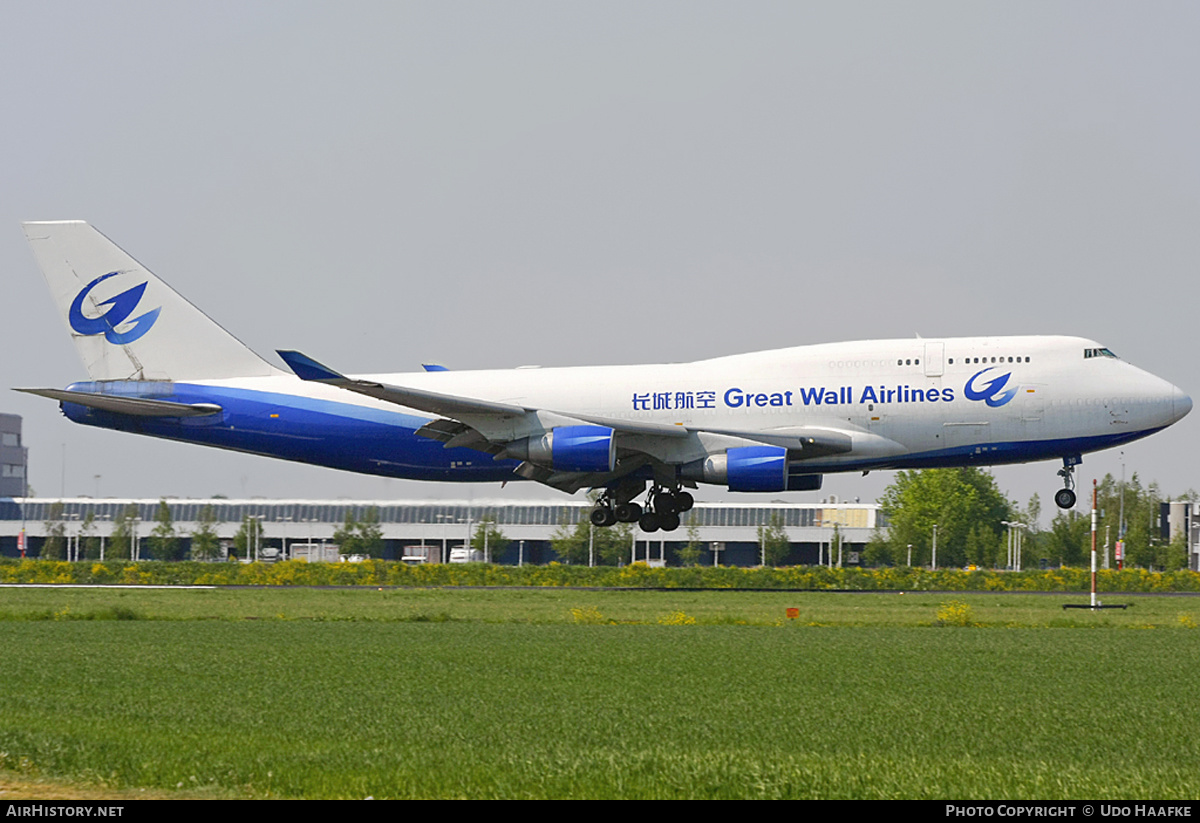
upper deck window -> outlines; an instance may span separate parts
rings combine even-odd
[[[1106,348],[1088,348],[1084,350],[1084,359],[1096,357],[1107,357],[1117,359],[1116,355]]]

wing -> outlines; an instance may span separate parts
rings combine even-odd
[[[497,459],[520,459],[516,474],[569,492],[605,484],[648,467],[663,484],[676,485],[679,467],[739,448],[768,446],[787,464],[852,452],[857,437],[884,439],[874,435],[821,426],[786,427],[757,432],[697,428],[646,421],[636,421],[504,403],[348,377],[296,351],[280,350],[279,355],[297,376],[439,416],[416,431],[418,435],[442,442],[446,448],[464,447],[492,454]]]

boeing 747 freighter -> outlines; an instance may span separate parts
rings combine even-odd
[[[678,364],[426,372],[347,376],[297,351],[279,351],[289,373],[263,360],[86,222],[25,222],[24,230],[90,378],[63,388],[17,389],[59,401],[64,415],[79,423],[388,477],[471,482],[528,479],[570,493],[590,487],[602,491],[590,519],[599,526],[636,521],[644,531],[675,530],[694,500],[687,490],[705,482],[744,493],[819,489],[824,473],[1062,460],[1063,485],[1054,498],[1064,509],[1075,505],[1073,470],[1084,454],[1146,437],[1180,420],[1191,410],[1191,399],[1175,386],[1122,360],[1100,343],[1075,337],[1037,336],[862,341],[802,346]]]

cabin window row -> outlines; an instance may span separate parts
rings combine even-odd
[[[1028,356],[1023,357],[1003,356],[989,358],[987,357],[968,357],[963,359],[963,364],[985,364],[990,363],[994,364],[1013,363],[1030,363],[1032,359]],[[948,358],[948,364],[954,364],[954,358]]]
[[[968,365],[973,364],[1031,363],[1031,356],[995,356],[993,357],[971,357],[963,358],[961,362]],[[848,366],[853,367],[883,365],[874,361],[831,361],[829,365],[833,367],[843,368]],[[897,358],[897,366],[920,366],[920,358]],[[952,357],[948,359],[948,364],[953,365],[956,359]],[[1100,354],[1084,354],[1088,357],[1101,356]],[[1087,350],[1093,352],[1099,352],[1103,350]]]

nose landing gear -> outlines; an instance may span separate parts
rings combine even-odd
[[[1064,467],[1058,471],[1058,475],[1063,478],[1064,487],[1055,493],[1054,498],[1056,505],[1063,509],[1069,509],[1075,506],[1077,497],[1074,488],[1075,484],[1074,475],[1075,466],[1082,462],[1081,456],[1063,457]]]

